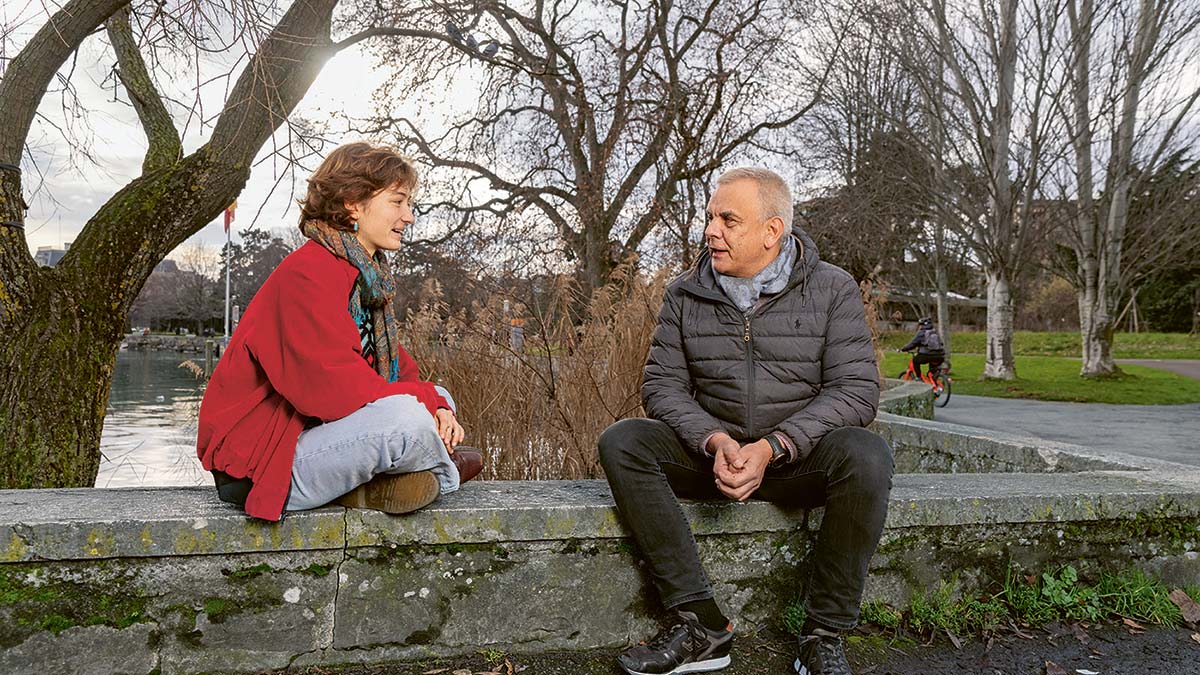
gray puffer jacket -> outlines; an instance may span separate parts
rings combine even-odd
[[[803,230],[794,226],[793,234],[803,246],[784,291],[763,299],[744,315],[718,287],[707,251],[701,257],[695,267],[668,285],[647,361],[641,392],[647,414],[670,425],[687,448],[696,450],[711,432],[723,430],[739,441],[754,441],[774,431],[783,431],[794,443],[801,459],[829,432],[845,426],[865,426],[875,418],[879,397],[878,371],[858,286],[846,271],[819,260],[816,246]]]

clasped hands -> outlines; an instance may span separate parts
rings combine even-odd
[[[767,467],[772,457],[772,448],[766,440],[760,440],[743,446],[724,432],[718,432],[709,440],[707,449],[715,457],[713,470],[717,488],[730,500],[745,501],[760,487]]]

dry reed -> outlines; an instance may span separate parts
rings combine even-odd
[[[864,303],[866,322],[872,339],[880,384],[884,386],[887,376],[884,370],[884,352],[879,323],[879,319],[887,300],[888,289],[886,284],[870,276],[859,283],[861,297]]]
[[[572,283],[560,280],[541,310],[524,310],[524,305],[494,293],[484,305],[474,307],[470,317],[449,312],[435,280],[427,283],[423,292],[425,302],[407,317],[403,342],[423,369],[423,375],[446,387],[453,396],[468,434],[466,442],[484,449],[486,460],[483,479],[570,479],[602,476],[595,441],[607,426],[618,419],[643,414],[639,398],[642,371],[667,278],[665,272],[647,278],[622,267],[613,282],[596,292],[584,309],[582,321],[568,319],[579,304]],[[514,349],[511,342],[512,319],[524,320],[524,349]]]

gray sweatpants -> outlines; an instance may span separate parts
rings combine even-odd
[[[435,421],[415,396],[397,395],[379,399],[343,418],[303,431],[298,439],[291,477],[291,492],[284,510],[291,511],[310,509],[326,504],[382,473],[406,473],[432,469],[439,482],[441,495],[459,489],[459,474],[437,432]],[[448,391],[439,386],[437,390],[455,410],[455,404]]]

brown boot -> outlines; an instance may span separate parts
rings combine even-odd
[[[460,478],[460,483],[465,483],[478,475],[481,471],[483,467],[483,457],[481,451],[473,447],[459,445],[451,456],[452,460],[459,472]]]
[[[392,514],[400,514],[415,511],[433,502],[440,493],[439,483],[432,471],[425,470],[411,473],[386,473],[380,474],[335,500],[337,504],[351,508],[360,508],[376,510]]]

